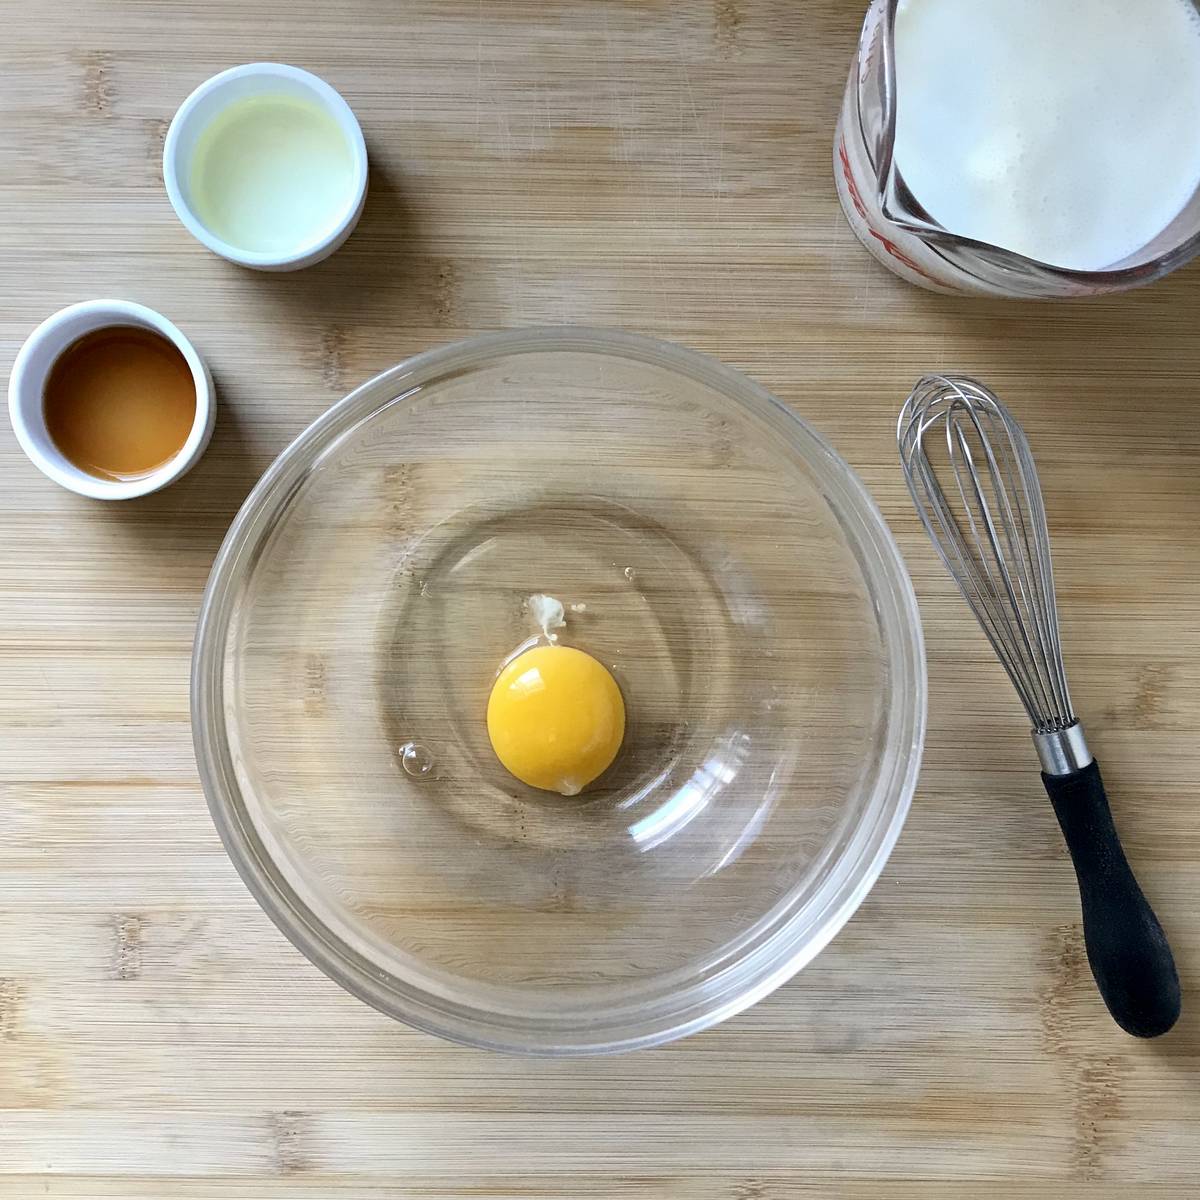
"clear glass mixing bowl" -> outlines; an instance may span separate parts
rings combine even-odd
[[[924,662],[916,602],[895,545],[863,486],[825,441],[749,379],[704,357],[660,342],[604,331],[557,329],[488,335],[421,355],[364,384],[308,428],[269,469],[237,516],[215,563],[202,608],[193,669],[193,723],[199,769],[218,829],[235,864],[265,910],[303,953],[356,996],[410,1024],[468,1044],[542,1054],[604,1052],[658,1043],[713,1024],[758,1000],[809,961],[847,920],[877,877],[901,827],[916,780],[926,714]],[[574,799],[535,791],[510,778],[491,754],[483,714],[500,662],[535,633],[526,602],[532,593],[552,594],[567,606],[562,638],[610,666],[625,696],[629,725],[622,754],[598,783]]]

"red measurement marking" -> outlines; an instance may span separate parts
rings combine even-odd
[[[843,176],[854,207],[867,226],[867,232],[882,245],[891,256],[911,270],[934,283],[939,282],[908,256],[892,241],[871,227],[868,213],[851,171],[844,135],[840,140],[838,153],[842,166]]]
[[[868,214],[851,171],[844,135],[839,141],[839,157],[842,165],[843,175],[853,203],[858,213],[864,220],[868,220]]]

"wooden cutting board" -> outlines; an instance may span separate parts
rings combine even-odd
[[[840,216],[830,173],[830,140],[863,0],[513,0],[9,3],[0,50],[0,367],[42,317],[75,299],[116,294],[157,307],[181,325],[211,363],[222,401],[212,450],[186,481],[145,501],[108,505],[82,500],[42,479],[0,428],[0,1197],[346,1200],[482,1196],[701,1200],[1195,1197],[1200,1186],[1200,335],[1200,266],[1142,292],[1089,304],[1002,304],[934,297],[898,283],[860,249]],[[659,1051],[605,1060],[528,1062],[447,1046],[367,1010],[306,964],[255,905],[221,851],[197,783],[188,724],[188,658],[200,591],[223,531],[264,464],[349,387],[415,351],[487,329],[570,322],[616,326],[676,340],[743,368],[827,434],[873,489],[907,556],[924,610],[932,686],[927,761],[908,825],[885,873],[851,924],[803,975],[728,1025]],[[1180,1026],[1154,1045],[1129,1040],[1106,1017],[1087,974],[1074,886],[1014,696],[925,541],[905,495],[892,441],[896,410],[916,375],[930,368],[965,369],[993,383],[1026,424],[1043,472],[1055,544],[1069,669],[1130,855],[1173,941],[1187,998]],[[360,230],[333,260],[299,275],[254,275],[208,255],[177,224],[160,183],[161,142],[174,107],[209,73],[255,58],[296,62],[327,77],[357,109],[370,147],[372,184]]]

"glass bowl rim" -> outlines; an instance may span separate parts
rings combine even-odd
[[[343,988],[386,1015],[454,1042],[501,1051],[550,1056],[608,1053],[661,1044],[714,1025],[756,1003],[810,962],[850,918],[876,881],[900,833],[916,786],[926,727],[926,666],[920,617],[911,581],[891,532],[866,488],[833,447],[798,415],[743,373],[690,349],[641,335],[600,328],[566,326],[524,329],[479,335],[419,353],[367,380],[319,416],[276,457],[246,498],[217,552],[201,602],[192,659],[191,714],[195,759],[208,806],[226,852],[259,905],[299,951]],[[663,992],[651,1003],[639,1001],[597,1013],[586,1021],[500,1014],[408,985],[401,987],[329,931],[286,881],[257,836],[236,783],[224,721],[224,654],[236,593],[286,509],[289,498],[328,452],[360,425],[411,397],[428,384],[499,357],[546,352],[603,354],[672,371],[711,389],[779,434],[818,478],[842,535],[854,553],[876,608],[890,679],[886,745],[895,751],[890,771],[880,773],[849,840],[813,897],[713,978]]]

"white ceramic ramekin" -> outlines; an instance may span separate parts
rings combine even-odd
[[[81,495],[104,500],[125,500],[157,491],[187,473],[207,448],[215,422],[214,387],[208,370],[189,340],[171,321],[143,305],[119,300],[103,299],[83,302],[64,308],[43,321],[29,336],[17,354],[9,383],[9,416],[19,443],[30,460],[51,480]],[[52,365],[64,350],[87,333],[114,326],[133,326],[153,330],[173,343],[181,351],[192,373],[196,394],[196,414],[188,437],[177,454],[158,469],[134,479],[114,480],[97,477],[76,467],[58,450],[47,430],[44,416],[43,389]]]
[[[303,69],[279,63],[253,63],[233,67],[206,80],[180,106],[169,127],[164,146],[163,173],[168,196],[180,221],[197,240],[220,256],[244,266],[260,270],[287,271],[309,266],[326,258],[345,242],[357,223],[365,201],[368,174],[365,141],[355,115],[343,97],[325,81]],[[253,95],[284,94],[317,103],[334,118],[348,142],[354,162],[354,177],[343,212],[333,227],[322,238],[282,255],[244,251],[215,236],[197,216],[190,195],[190,163],[200,134],[210,121],[230,104]]]

